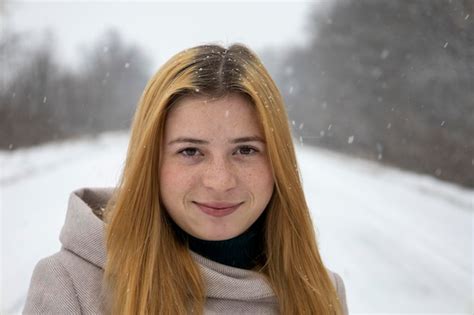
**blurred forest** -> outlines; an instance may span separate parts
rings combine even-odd
[[[286,101],[295,136],[306,145],[320,146],[433,176],[474,188],[474,0],[391,1],[387,0],[333,0],[316,5],[308,16],[307,27],[308,42],[303,47],[285,47],[262,50],[261,57],[274,77]],[[129,127],[139,96],[151,74],[150,61],[137,46],[125,42],[117,31],[111,30],[104,34],[82,54],[81,68],[74,71],[60,64],[54,50],[54,34],[46,33],[41,37],[4,28],[0,39],[2,82],[0,89],[0,149],[13,149],[49,141]]]
[[[11,149],[39,144],[48,141],[87,135],[95,135],[105,131],[128,129],[139,97],[151,73],[150,61],[139,48],[124,41],[116,30],[111,29],[100,36],[95,43],[82,51],[79,70],[73,70],[60,64],[55,53],[55,45],[54,34],[49,31],[42,34],[22,33],[5,31],[0,41],[2,78],[0,93],[0,149]]]
[[[304,144],[321,146],[335,150],[379,161],[421,173],[425,173],[474,188],[474,0],[391,1],[359,0],[337,0],[324,8],[315,8],[308,23],[309,41],[305,47],[290,49],[278,61],[276,56],[281,56],[281,52],[266,51],[266,59],[273,59],[269,63],[287,102],[290,117],[294,122],[294,132]]]

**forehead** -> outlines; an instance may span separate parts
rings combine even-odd
[[[254,106],[249,100],[242,96],[237,94],[232,94],[218,99],[213,99],[200,96],[186,97],[174,104],[168,113],[165,125],[165,136],[169,137],[177,134],[189,136],[194,136],[198,135],[203,136],[220,138],[218,137],[237,133],[256,134],[261,135],[261,129],[259,120]]]

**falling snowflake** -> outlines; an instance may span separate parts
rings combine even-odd
[[[288,75],[288,76],[293,74],[294,71],[292,66],[288,66],[284,68],[286,69],[284,70],[286,75]]]

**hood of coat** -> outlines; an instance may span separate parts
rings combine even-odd
[[[106,258],[105,241],[105,234],[104,223],[96,213],[100,213],[105,207],[113,192],[113,188],[82,188],[72,192],[69,197],[68,208],[66,215],[65,223],[61,231],[59,239],[63,247],[79,256],[89,262],[103,269],[105,265]]]
[[[101,219],[101,214],[113,192],[115,188],[82,188],[74,191],[70,194],[65,222],[60,234],[60,240],[64,249],[70,251],[99,268],[104,269],[106,259],[105,236],[104,223]],[[191,256],[199,265],[207,285],[207,297],[241,300],[256,300],[275,296],[263,275],[251,270],[236,268],[221,264],[208,259],[196,253],[191,251]]]

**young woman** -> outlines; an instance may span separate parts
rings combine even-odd
[[[216,45],[204,45],[185,50],[172,57],[149,82],[144,91],[134,118],[126,161],[120,182],[115,189],[81,189],[71,194],[66,222],[60,237],[63,247],[60,252],[39,262],[34,271],[24,313],[186,314],[190,313],[347,314],[344,285],[340,277],[326,268],[321,259],[298,171],[288,120],[282,98],[275,84],[256,55],[243,45],[235,44],[227,49]]]

